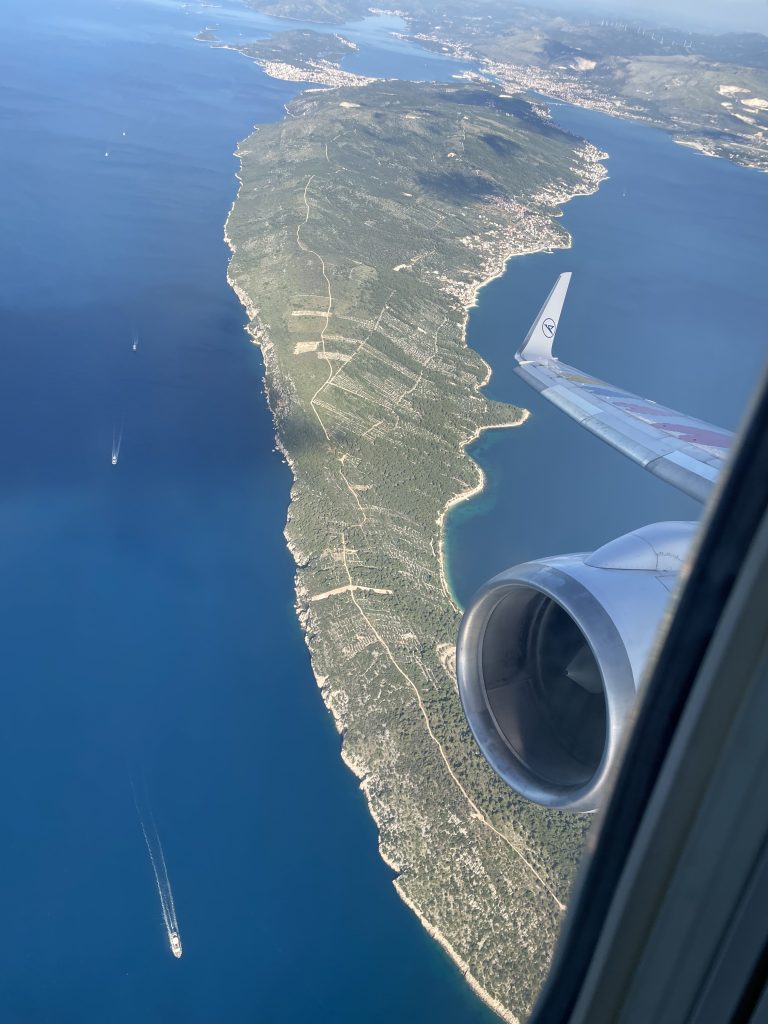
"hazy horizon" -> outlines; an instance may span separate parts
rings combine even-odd
[[[730,0],[725,6],[721,0],[656,0],[648,5],[639,0],[522,0],[534,6],[569,9],[611,16],[641,19],[684,29],[724,32],[733,31],[751,31],[768,34],[768,0]]]

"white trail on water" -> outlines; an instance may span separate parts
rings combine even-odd
[[[117,464],[119,456],[123,433],[123,425],[121,424],[118,431],[113,429],[112,452],[111,460],[113,465]]]
[[[181,944],[179,928],[168,871],[158,830],[152,814],[148,808],[143,812],[134,788],[134,800],[140,824],[154,874],[161,907],[162,916],[171,949],[175,956],[181,957]]]

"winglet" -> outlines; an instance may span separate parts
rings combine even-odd
[[[546,361],[552,359],[552,347],[571,276],[569,271],[560,275],[516,355],[518,362],[530,361]]]
[[[571,275],[565,272],[558,279],[516,356],[516,373],[537,392],[591,432],[642,466],[649,472],[697,500],[706,502],[733,442],[733,435],[727,431],[623,390],[563,363],[552,354],[552,346]]]

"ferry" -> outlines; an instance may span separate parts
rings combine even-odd
[[[111,462],[113,466],[117,465],[119,457],[122,440],[122,427],[121,425],[119,433],[113,431],[113,437],[111,455]]]
[[[179,933],[174,931],[169,934],[171,950],[173,954],[176,958],[181,958],[182,954],[182,948]]]

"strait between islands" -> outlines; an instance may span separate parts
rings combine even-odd
[[[465,343],[467,312],[478,290],[515,255],[571,244],[557,219],[564,200],[594,191],[606,173],[596,148],[557,129],[538,105],[488,86],[418,84],[390,81],[303,94],[289,104],[284,121],[259,128],[238,146],[240,189],[227,223],[231,283],[247,310],[249,335],[263,348],[266,392],[281,447],[295,475],[285,535],[297,565],[297,607],[320,690],[343,738],[342,757],[358,777],[379,830],[381,854],[396,874],[396,889],[485,1000],[510,1022],[529,1012],[548,964],[587,826],[583,818],[548,812],[517,799],[494,777],[473,744],[460,707],[451,658],[460,616],[443,573],[442,525],[446,509],[482,487],[481,473],[464,449],[484,429],[520,425],[525,411],[490,401],[481,393],[489,368]]]

